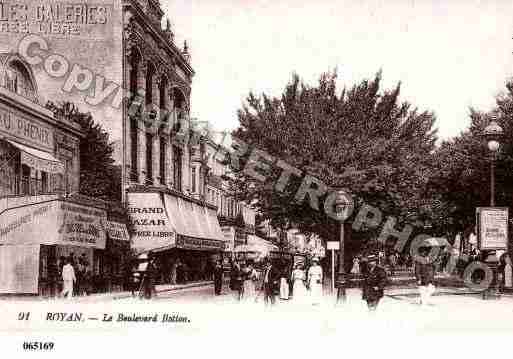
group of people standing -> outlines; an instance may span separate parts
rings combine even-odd
[[[59,271],[61,275],[63,283],[62,287],[61,296],[69,299],[74,296],[87,295],[91,292],[92,280],[92,275],[89,262],[85,254],[83,254],[77,259],[72,251],[68,257],[61,256],[59,260]]]
[[[317,258],[313,258],[311,267],[306,271],[303,263],[296,264],[294,270],[290,271],[290,266],[285,263],[274,263],[269,259],[265,259],[263,270],[257,271],[254,262],[250,260],[241,262],[234,262],[230,274],[230,289],[235,291],[238,301],[257,301],[262,295],[265,304],[275,305],[277,295],[282,300],[287,300],[291,299],[297,303],[305,303],[320,304],[322,293],[323,271]],[[219,261],[214,270],[214,289],[215,295],[221,295],[223,268]]]

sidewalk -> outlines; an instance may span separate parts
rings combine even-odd
[[[206,287],[213,286],[213,281],[199,281],[185,284],[179,284],[173,285],[171,284],[157,285],[155,289],[157,294],[160,293],[176,291],[199,287]],[[129,291],[122,291],[124,292],[101,293],[97,293],[86,296],[77,297],[73,297],[73,301],[94,301],[95,299],[99,299],[103,300],[107,299],[114,300],[130,298],[132,297],[132,293]],[[138,293],[136,291],[136,296]]]

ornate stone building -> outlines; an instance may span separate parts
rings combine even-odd
[[[166,29],[161,28],[163,13],[157,0],[131,0],[124,2],[124,33],[123,46],[124,88],[129,90],[130,95],[125,107],[124,126],[124,142],[125,184],[129,186],[135,184],[161,186],[183,191],[192,188],[187,160],[191,155],[187,136],[183,137],[175,136],[179,127],[185,133],[189,124],[189,117],[191,85],[194,72],[190,64],[190,58],[186,44],[181,51],[174,42],[174,35],[168,19]],[[128,115],[130,103],[136,98],[136,94],[147,112],[156,118],[162,120],[162,124],[156,125],[142,120],[143,110],[133,116]]]
[[[123,171],[124,195],[127,200],[134,231],[132,238],[134,248],[138,251],[156,254],[160,283],[170,283],[209,278],[209,267],[214,258],[219,258],[226,246],[216,214],[217,207],[205,200],[206,175],[209,171],[204,140],[192,130],[190,115],[190,99],[192,79],[194,74],[186,42],[180,50],[174,42],[174,34],[168,19],[163,27],[163,13],[158,0],[125,0],[123,4],[124,30],[123,35],[123,84],[130,93],[124,106],[123,125]],[[182,266],[191,270],[189,274],[182,274],[177,270]]]

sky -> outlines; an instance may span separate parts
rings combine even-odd
[[[196,72],[193,81],[191,103],[191,116],[212,123],[216,129],[232,129],[238,125],[236,113],[249,92],[280,95],[293,72],[297,72],[306,83],[315,84],[321,73],[338,68],[339,87],[350,86],[374,75],[382,68],[384,88],[391,88],[401,81],[401,99],[411,102],[421,110],[433,111],[438,119],[436,124],[441,138],[449,138],[457,135],[469,125],[469,106],[482,110],[488,110],[494,105],[495,97],[505,89],[505,82],[513,74],[513,2],[505,0],[486,1],[464,0],[443,1],[411,0],[352,0],[312,1],[292,0],[161,0],[162,7],[174,26],[176,42],[181,46],[187,39],[192,57],[192,65]]]

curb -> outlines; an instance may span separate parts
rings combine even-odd
[[[213,285],[213,281],[207,281],[209,282],[193,283],[184,285],[179,287],[156,290],[156,294],[168,292],[179,291],[192,288],[203,287]],[[123,299],[132,298],[131,292],[120,292],[118,293],[108,293],[98,294],[91,296],[85,297],[91,299],[96,297],[101,298],[106,298],[110,297],[110,299],[115,300]]]

